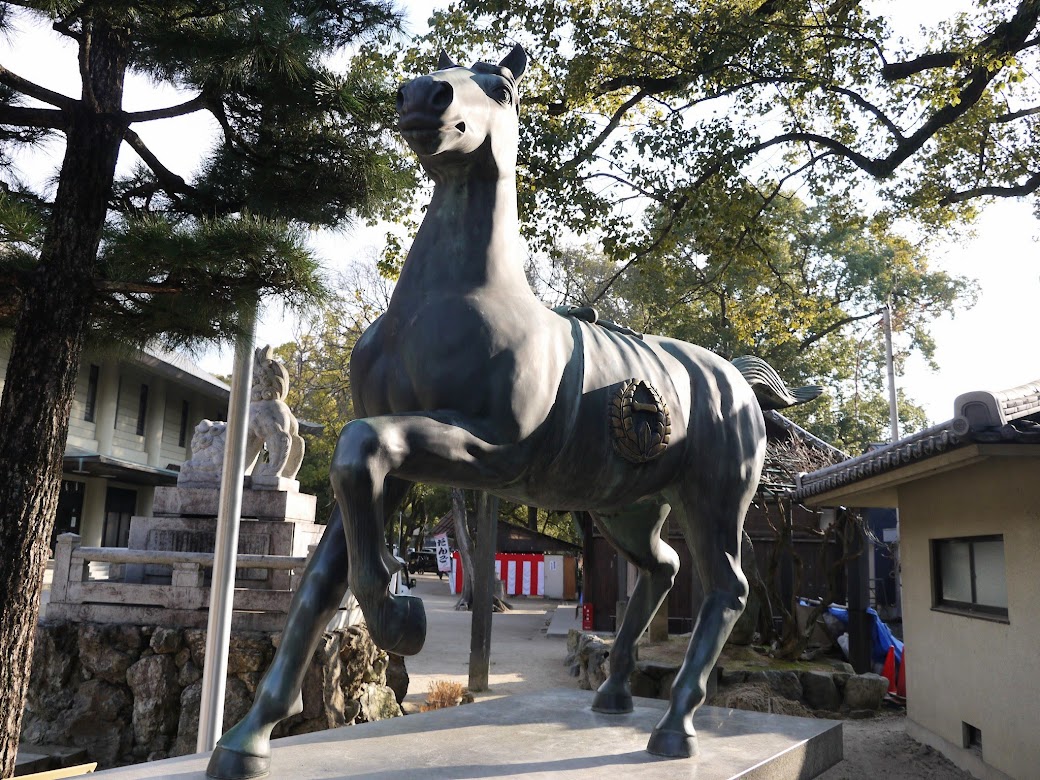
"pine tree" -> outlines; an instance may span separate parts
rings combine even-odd
[[[12,349],[0,411],[0,652],[0,776],[12,776],[30,668],[44,564],[54,518],[75,383],[84,345],[115,340],[139,345],[155,337],[173,346],[235,336],[241,314],[272,292],[303,302],[322,294],[316,263],[302,240],[307,226],[335,225],[382,207],[409,179],[387,146],[386,133],[393,101],[382,78],[367,69],[340,76],[328,66],[331,56],[387,45],[398,30],[398,14],[383,0],[252,2],[41,2],[0,5],[0,32],[14,36],[17,17],[47,22],[78,46],[82,93],[75,97],[56,93],[0,66],[0,327],[14,327]],[[199,111],[210,112],[223,132],[191,181],[162,164],[162,150],[148,148],[134,127]],[[16,146],[64,136],[65,152],[53,196],[17,182],[10,161]],[[123,109],[124,79],[134,71],[183,91],[186,101],[166,108],[132,113]],[[141,162],[129,177],[118,179],[115,166],[121,153],[135,153]]]

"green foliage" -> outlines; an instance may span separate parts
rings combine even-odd
[[[414,185],[414,174],[386,131],[393,123],[393,83],[387,72],[360,62],[358,48],[388,46],[400,30],[399,14],[384,0],[272,0],[260,3],[114,2],[23,4],[17,19],[48,23],[88,51],[94,26],[103,24],[118,29],[130,52],[126,67],[182,91],[183,103],[127,116],[126,153],[135,152],[142,162],[112,185],[107,223],[94,282],[92,335],[99,343],[115,339],[136,345],[156,336],[175,347],[236,336],[241,312],[253,307],[258,296],[282,295],[294,306],[318,304],[325,292],[316,260],[306,247],[304,230],[382,215]],[[0,295],[0,324],[9,324],[17,314],[23,290],[29,286],[47,227],[53,193],[29,191],[8,162],[20,147],[58,134],[65,120],[57,111],[29,114],[27,98],[89,107],[89,99],[60,98],[9,73],[0,75],[0,221],[0,277],[9,283]],[[191,178],[170,170],[162,163],[163,149],[150,149],[132,128],[140,122],[155,122],[199,111],[209,112],[221,128],[211,149],[199,148],[200,163]],[[0,27],[13,21],[6,5]]]
[[[912,350],[931,360],[934,348],[927,327],[938,316],[974,302],[974,287],[967,281],[930,268],[924,252],[877,221],[864,218],[845,199],[826,199],[811,208],[788,194],[769,198],[753,187],[715,199],[710,207],[673,226],[670,239],[621,275],[622,266],[594,247],[584,247],[561,252],[555,266],[534,282],[554,304],[596,305],[605,316],[641,331],[662,334],[698,344],[728,358],[750,353],[769,361],[790,384],[823,384],[829,397],[790,411],[791,416],[817,435],[852,453],[871,442],[888,438],[881,317],[886,301],[892,301],[897,339],[902,348],[897,357],[897,368]],[[922,410],[903,398],[903,427],[907,433],[925,423]],[[726,229],[735,223],[744,227],[736,237]]]
[[[976,199],[1034,193],[1040,184],[1033,162],[1040,151],[1040,119],[1035,71],[1040,43],[1035,32],[1040,6],[1031,0],[983,3],[906,39],[892,27],[892,9],[881,3],[748,0],[666,2],[513,2],[509,0],[459,0],[432,17],[430,33],[405,60],[406,70],[425,70],[440,46],[453,55],[493,57],[514,40],[525,45],[534,62],[525,80],[521,156],[521,209],[534,247],[552,253],[560,233],[593,234],[613,261],[638,260],[705,206],[705,184],[719,194],[772,180],[777,188],[802,185],[810,197],[846,195],[886,217],[911,219],[922,230],[937,232],[974,215]],[[725,229],[738,236],[744,223],[732,222]],[[872,190],[881,200],[862,199]]]

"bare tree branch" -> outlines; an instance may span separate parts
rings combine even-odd
[[[1030,194],[1040,189],[1040,173],[1036,173],[1024,181],[1018,184],[1005,186],[993,185],[980,186],[952,193],[939,200],[940,205],[945,206],[967,201],[980,196],[1011,197],[1017,197]]]

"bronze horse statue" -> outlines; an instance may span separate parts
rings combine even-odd
[[[764,464],[765,432],[761,407],[778,408],[817,396],[818,387],[787,391],[771,368],[754,359],[743,359],[739,367],[695,345],[600,324],[580,310],[562,316],[537,300],[525,276],[517,212],[518,84],[528,65],[526,52],[517,46],[499,63],[458,67],[443,55],[437,71],[402,85],[397,97],[401,133],[435,183],[434,196],[403,267],[387,310],[358,341],[350,360],[356,419],[342,429],[330,474],[338,507],[292,602],[282,643],[246,717],[221,738],[206,771],[213,777],[239,780],[266,774],[270,761],[269,735],[277,722],[299,711],[304,667],[349,584],[377,646],[399,654],[416,654],[426,638],[422,599],[388,593],[392,565],[386,553],[382,529],[413,481],[484,490],[522,504],[590,512],[600,530],[640,572],[611,656],[609,677],[594,695],[593,710],[604,713],[629,713],[633,708],[628,679],[634,667],[634,646],[670,590],[680,559],[659,535],[666,518],[674,514],[691,549],[706,592],[684,663],[672,687],[670,707],[649,738],[648,751],[665,757],[687,757],[697,752],[692,712],[704,701],[707,677],[746,601],[748,586],[740,566],[742,525]]]

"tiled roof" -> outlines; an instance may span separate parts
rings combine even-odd
[[[977,391],[958,396],[954,403],[955,416],[949,420],[867,453],[801,476],[791,497],[800,501],[973,443],[1040,443],[1040,380],[1001,392]]]

